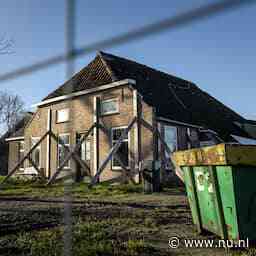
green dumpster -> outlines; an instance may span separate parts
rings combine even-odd
[[[232,144],[219,144],[219,145],[177,152],[173,155],[176,165],[180,166],[183,173],[187,194],[192,214],[193,221],[200,233],[204,229],[214,233],[225,239],[230,239],[234,240],[245,239],[256,240],[256,146],[252,146]]]

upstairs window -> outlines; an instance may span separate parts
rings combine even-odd
[[[58,166],[59,166],[63,163],[66,158],[68,154],[68,153],[65,149],[62,143],[60,143],[60,139],[64,144],[65,146],[69,148],[70,146],[70,135],[68,134],[61,134],[60,136],[59,134],[58,151]],[[64,166],[64,168],[70,168],[70,159]]]
[[[70,117],[69,112],[70,112],[68,108],[64,109],[58,110],[56,112],[56,122],[59,123],[68,122]]]
[[[119,112],[118,99],[110,99],[106,100],[103,100],[101,103],[101,115],[105,115],[117,113]]]

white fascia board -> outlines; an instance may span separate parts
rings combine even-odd
[[[67,100],[76,97],[92,93],[97,92],[108,89],[124,85],[128,84],[135,85],[136,83],[136,81],[132,79],[125,79],[123,80],[122,80],[111,83],[93,88],[73,93],[66,95],[61,96],[46,100],[36,104],[32,105],[32,107],[39,107],[48,104],[64,100]]]
[[[24,140],[24,138],[25,137],[22,136],[18,137],[7,138],[4,140],[8,142],[13,141],[17,141]]]

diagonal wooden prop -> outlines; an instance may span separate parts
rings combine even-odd
[[[46,179],[46,175],[45,177],[43,170],[42,172],[42,169],[39,168],[33,160],[30,154],[28,157],[28,159],[29,161],[33,167],[34,168],[35,168],[37,172],[41,177],[42,178],[45,180]]]
[[[119,139],[116,144],[112,147],[108,155],[104,161],[103,161],[92,180],[90,184],[90,187],[94,186],[97,182],[101,174],[104,170],[108,163],[112,158],[112,156],[116,153],[120,146],[121,146],[122,142],[127,135],[130,130],[131,130],[132,126],[136,123],[137,119],[137,117],[134,117],[130,122],[127,127],[122,133]]]
[[[25,160],[30,158],[31,153],[37,148],[46,137],[49,133],[49,131],[47,131],[41,138],[29,151],[14,167],[3,180],[1,184],[5,183],[17,170],[24,162]],[[32,164],[32,165],[34,164],[30,161]]]
[[[158,130],[159,129],[154,129],[153,126],[143,119],[141,119],[141,123],[145,128],[149,129],[152,133],[156,133],[156,134],[158,137],[164,148],[164,149],[170,157],[170,159],[166,158],[165,158],[168,163],[168,165],[174,167],[175,172],[178,177],[183,181],[184,181],[181,168],[177,165],[176,164],[172,156],[172,153],[169,147],[165,141],[163,137]]]
[[[88,165],[78,156],[77,152],[80,148],[83,142],[89,135],[93,130],[95,128],[96,124],[94,123],[87,132],[86,132],[75,146],[73,150],[71,150],[65,145],[63,141],[54,134],[52,132],[50,133],[51,135],[58,144],[59,141],[64,148],[68,154],[65,158],[61,164],[54,173],[53,175],[48,182],[47,185],[49,185],[53,183],[59,174],[66,164],[72,157],[81,165],[84,170],[88,170],[86,173],[90,176],[91,176],[90,169]]]
[[[117,153],[115,156],[116,161],[117,160],[121,167],[123,171],[123,173],[126,177],[127,178],[134,184],[136,184],[136,183],[133,178],[134,173],[133,175],[129,169],[127,169],[127,168],[118,155]],[[108,137],[109,143],[111,143],[111,139],[108,129],[103,125],[100,123],[98,125],[100,130],[101,129],[106,135]]]

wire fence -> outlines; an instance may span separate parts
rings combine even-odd
[[[213,17],[220,14],[224,14],[233,10],[254,4],[255,4],[256,0],[230,0],[220,1],[192,9],[152,24],[145,25],[133,30],[125,32],[119,35],[78,48],[75,48],[76,7],[76,0],[66,0],[66,22],[65,26],[66,32],[66,54],[62,55],[54,56],[50,58],[16,70],[0,75],[0,82],[18,78],[60,63],[66,63],[66,76],[68,80],[74,72],[74,60],[78,57],[95,52],[95,51],[118,46],[149,37],[168,31],[176,30],[182,27],[189,26],[197,22],[201,22],[206,19]],[[72,255],[72,199],[71,188],[72,184],[68,183],[65,183],[64,198],[66,202],[64,206],[64,244],[63,255],[68,256]],[[69,90],[72,90],[75,85],[74,83]],[[70,93],[67,90],[65,94]]]
[[[183,27],[191,25],[196,22],[200,22],[206,19],[217,15],[226,13],[236,9],[255,4],[255,0],[231,0],[219,1],[215,3],[196,8],[189,11],[183,12],[173,17],[170,17],[161,21],[143,26],[137,29],[129,31],[111,38],[86,45],[82,47],[75,49],[74,46],[70,47],[74,37],[74,31],[73,27],[75,26],[75,9],[74,7],[75,0],[67,0],[67,6],[73,6],[70,9],[66,19],[70,20],[70,22],[66,22],[69,31],[66,34],[66,40],[69,45],[67,48],[68,52],[63,55],[54,56],[50,58],[22,68],[0,75],[0,82],[20,77],[49,67],[60,63],[67,62],[67,63],[78,57],[95,52],[95,51],[122,45],[151,36],[167,31],[171,31]],[[74,3],[70,5],[69,2]]]

